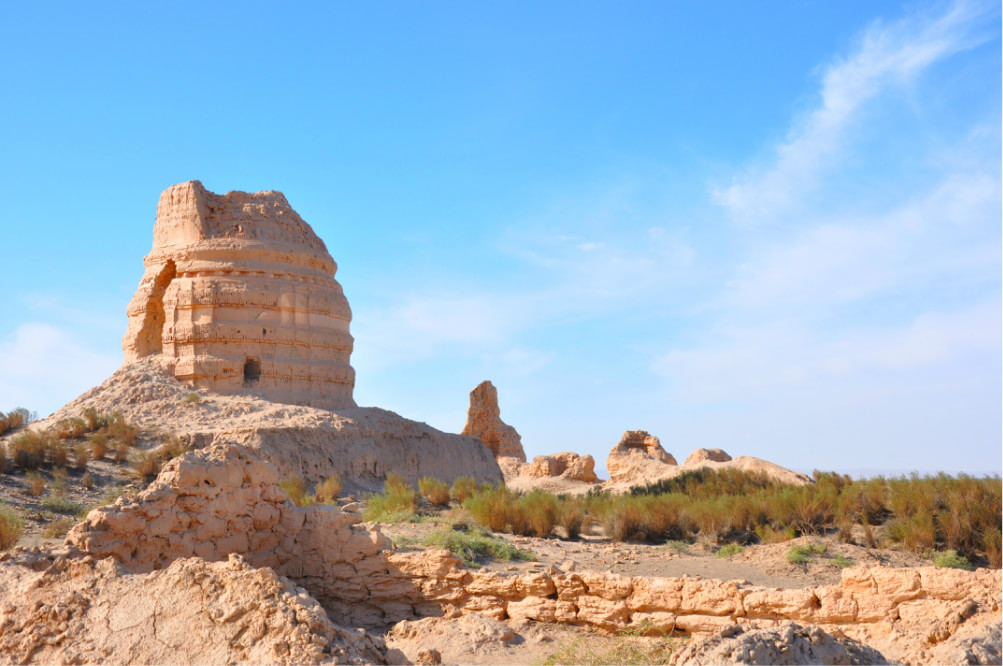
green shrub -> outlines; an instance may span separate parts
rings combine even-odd
[[[727,558],[735,554],[737,554],[745,550],[745,547],[739,544],[732,543],[724,546],[717,551],[716,556],[719,558]]]
[[[42,501],[42,507],[54,513],[70,515],[76,515],[85,511],[85,507],[81,504],[71,501],[62,494],[52,493]]]
[[[7,550],[15,545],[23,533],[24,529],[24,522],[20,515],[13,509],[0,503],[0,551]]]
[[[563,497],[557,508],[557,524],[564,528],[567,539],[575,539],[579,537],[584,522],[585,514],[585,510],[584,501],[579,497]]]
[[[504,531],[509,522],[511,512],[510,507],[515,502],[511,493],[502,483],[495,486],[486,483],[463,502],[463,507],[468,510],[479,524],[496,532]]]
[[[201,402],[201,398],[199,394],[194,392],[188,392],[183,399],[185,403],[193,405],[197,405]]]
[[[477,488],[477,482],[473,477],[467,476],[463,476],[455,478],[450,492],[452,500],[462,505],[465,500],[476,492]]]
[[[780,543],[794,539],[796,535],[793,528],[775,529],[772,526],[768,525],[757,525],[754,531],[761,543],[766,544]]]
[[[369,499],[364,512],[365,519],[369,521],[398,522],[405,522],[415,519],[417,504],[417,493],[403,478],[396,474],[391,473],[387,476],[382,494],[373,496]]]
[[[805,545],[796,545],[790,548],[786,555],[786,559],[793,564],[803,565],[813,561],[813,555],[821,555],[825,553],[828,548],[823,544],[807,544]]]
[[[846,557],[841,554],[836,554],[833,559],[836,565],[840,568],[846,568],[854,565],[854,561],[851,559]]]
[[[960,555],[954,549],[936,553],[935,552],[932,559],[935,565],[939,567],[969,570],[974,570],[974,566],[970,563],[968,559]]]
[[[328,477],[316,486],[315,493],[315,497],[317,501],[329,504],[334,504],[343,487],[343,481],[337,473],[332,472],[332,475]]]
[[[304,501],[307,495],[307,485],[305,480],[297,474],[291,472],[283,479],[279,482],[279,486],[289,497],[296,506],[300,506],[309,505],[309,503]]]
[[[518,499],[518,504],[525,513],[528,529],[533,536],[540,538],[549,536],[557,521],[557,513],[558,505],[557,498],[552,494],[539,490],[533,490]]]
[[[454,553],[468,566],[479,567],[478,560],[489,558],[506,561],[514,559],[529,560],[533,559],[532,554],[516,548],[502,539],[492,537],[479,530],[474,532],[457,531],[451,528],[443,528],[431,534],[424,541],[426,546],[446,549]]]
[[[448,484],[438,479],[430,477],[422,477],[418,483],[421,496],[433,506],[448,506],[450,499],[450,488]]]

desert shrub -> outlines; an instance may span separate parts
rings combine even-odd
[[[525,560],[533,559],[532,554],[517,548],[502,539],[492,537],[481,530],[477,530],[469,532],[456,530],[447,527],[438,530],[429,535],[424,542],[426,546],[446,549],[457,555],[467,566],[476,567],[480,566],[478,560],[489,558],[506,561],[514,559]]]
[[[745,550],[745,547],[739,544],[732,543],[724,546],[717,551],[716,556],[719,558],[727,558],[735,554],[737,554]]]
[[[835,564],[840,568],[845,568],[853,566],[854,562],[851,558],[847,558],[841,554],[836,554],[833,559]]]
[[[86,471],[81,479],[81,484],[84,488],[89,490],[94,487],[95,483],[90,471]]]
[[[412,486],[397,474],[392,473],[387,476],[382,493],[369,498],[364,514],[366,520],[373,521],[396,522],[404,522],[415,518],[417,494]]]
[[[48,433],[27,431],[12,439],[9,444],[11,454],[16,466],[25,471],[36,470],[44,465],[49,438]]]
[[[116,485],[106,490],[100,501],[94,506],[99,507],[114,504],[118,498],[126,494],[128,487],[123,485]]]
[[[449,504],[450,498],[450,488],[448,484],[438,479],[430,477],[422,477],[418,483],[421,496],[433,506],[445,506]]]
[[[87,424],[81,418],[72,418],[60,421],[56,426],[56,437],[61,440],[80,438],[84,436],[87,432]]]
[[[167,462],[187,452],[190,448],[188,443],[174,434],[166,434],[161,436],[162,444],[157,448],[158,454],[162,462]]]
[[[45,480],[41,475],[34,471],[32,471],[27,473],[26,477],[29,485],[29,493],[34,497],[40,497],[44,491],[46,484]]]
[[[558,505],[556,518],[557,524],[564,528],[567,539],[575,539],[579,537],[583,524],[585,516],[585,510],[584,501],[579,497],[563,497]]]
[[[104,426],[111,438],[130,447],[134,447],[138,442],[140,433],[140,429],[136,426],[126,421],[122,415],[118,413],[114,413],[108,417],[108,423]]]
[[[108,415],[99,414],[95,407],[88,407],[83,412],[83,418],[86,424],[87,430],[90,432],[94,432],[105,426],[109,423],[110,419]]]
[[[23,533],[24,529],[24,522],[20,515],[13,509],[0,503],[0,551],[7,550],[15,545]]]
[[[778,487],[782,485],[765,473],[731,469],[714,470],[706,467],[682,473],[675,477],[644,486],[631,488],[630,493],[634,495],[661,495],[675,493],[682,494],[695,500],[700,500],[728,495],[736,496],[751,495],[760,490]]]
[[[64,494],[52,492],[42,502],[42,507],[54,513],[70,515],[75,515],[83,513],[86,509],[83,505],[69,500]]]
[[[450,492],[452,500],[461,504],[477,490],[477,482],[473,477],[467,476],[456,477],[453,483]]]
[[[2,442],[0,442],[0,474],[6,473],[10,471],[11,463],[7,456],[6,448]]]
[[[88,438],[91,447],[91,451],[94,460],[103,460],[109,448],[109,437],[106,431],[101,431],[90,434]]]
[[[291,472],[283,479],[279,483],[280,488],[286,493],[296,506],[304,506],[304,499],[307,495],[307,485],[305,480],[297,474]]]
[[[510,511],[509,507],[514,503],[513,494],[502,484],[495,485],[486,484],[477,490],[463,502],[463,507],[469,511],[477,523],[496,532],[503,532],[508,524]]]
[[[942,552],[934,553],[932,558],[935,565],[939,567],[951,568],[967,570],[974,570],[974,566],[970,563],[968,559],[960,555],[953,549]]]
[[[761,543],[766,544],[780,543],[794,539],[796,536],[794,528],[776,529],[767,524],[755,526],[755,532]]]
[[[42,531],[43,538],[61,538],[65,536],[75,523],[74,518],[62,517],[49,522]]]
[[[992,527],[988,527],[983,530],[982,540],[987,560],[990,566],[997,569],[1001,567],[1001,543],[1003,535],[999,528]]]
[[[131,456],[130,465],[133,472],[137,477],[143,480],[151,480],[159,474],[161,466],[160,458],[149,451],[137,451]]]
[[[124,442],[118,442],[115,449],[114,462],[120,465],[129,459],[130,448],[129,445]]]
[[[518,504],[524,511],[529,532],[534,536],[539,538],[548,537],[557,522],[557,498],[552,494],[539,490],[534,490],[518,498]]]
[[[648,520],[639,496],[623,495],[614,499],[604,511],[602,518],[602,525],[606,536],[615,541],[624,541],[632,539],[646,539]]]
[[[80,443],[74,447],[74,468],[79,471],[83,471],[86,470],[90,457],[90,450],[86,444]]]
[[[201,398],[199,394],[194,392],[188,392],[183,399],[186,404],[197,405],[201,402]]]
[[[821,555],[825,553],[828,548],[822,544],[807,544],[805,545],[796,545],[790,548],[786,555],[786,559],[793,564],[803,565],[813,561],[813,555]]]
[[[0,411],[0,435],[23,427],[38,419],[36,414],[22,407],[19,407],[5,414]]]
[[[69,460],[69,452],[64,442],[53,436],[48,438],[47,437],[46,456],[48,463],[54,467],[61,468],[66,468]]]
[[[333,504],[341,492],[343,485],[342,479],[335,473],[332,474],[316,486],[315,495],[317,501],[326,503]]]

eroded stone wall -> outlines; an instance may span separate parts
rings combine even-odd
[[[208,191],[196,180],[169,187],[159,200],[152,251],[144,260],[145,273],[128,308],[129,328],[122,342],[126,363],[156,352],[174,360],[174,376],[192,385],[226,393],[251,392],[271,400],[333,409],[353,406],[354,372],[349,362],[354,340],[349,331],[351,312],[340,285],[334,278],[337,267],[321,240],[279,192],[230,192],[221,196]]]

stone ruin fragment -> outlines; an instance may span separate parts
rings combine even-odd
[[[521,437],[513,427],[504,423],[500,418],[497,390],[490,381],[484,381],[471,392],[467,420],[461,434],[476,436],[492,451],[496,458],[505,457],[515,458],[522,462],[526,462],[526,455],[521,442]]]
[[[159,198],[152,251],[144,258],[145,273],[128,308],[129,328],[122,342],[126,363],[158,352],[174,362],[174,375],[192,386],[229,394],[249,392],[269,400],[332,409],[353,407],[354,372],[349,362],[354,340],[348,330],[352,311],[335,277],[336,265],[322,241],[279,192],[230,192],[220,195],[207,191],[199,181],[189,181],[166,189]]]

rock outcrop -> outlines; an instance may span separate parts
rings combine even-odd
[[[745,629],[739,626],[729,627],[714,635],[688,644],[672,656],[671,665],[714,666],[737,664],[764,665],[880,665],[889,663],[879,651],[848,638],[837,638],[817,627],[803,627],[793,622],[785,622],[776,628]]]
[[[461,434],[474,436],[481,440],[496,457],[511,457],[526,462],[526,455],[521,442],[521,437],[513,427],[504,423],[500,418],[497,390],[490,381],[484,381],[470,393],[470,404],[468,410],[467,419]]]
[[[252,568],[237,555],[211,564],[197,558],[175,560],[167,569],[145,574],[129,574],[111,559],[61,558],[43,570],[11,560],[0,565],[0,664],[80,664],[87,663],[148,664],[348,664],[387,663],[382,640],[334,625],[314,599],[268,568]]]
[[[700,448],[693,451],[685,460],[683,466],[689,465],[696,466],[697,464],[709,461],[721,463],[731,461],[732,457],[720,448]]]
[[[349,362],[354,341],[348,329],[352,311],[335,277],[336,265],[322,241],[279,192],[230,192],[221,196],[208,191],[196,180],[169,187],[159,198],[152,251],[144,259],[145,273],[128,309],[129,325],[123,344],[126,363],[159,352],[173,362],[173,375],[191,385],[223,393],[252,392],[270,400],[332,409],[353,407],[354,372]]]
[[[641,481],[651,475],[650,469],[659,470],[660,466],[677,464],[673,456],[664,450],[658,438],[651,435],[646,431],[626,431],[619,442],[610,452],[607,459],[607,467],[611,481],[617,482],[622,480]]]
[[[522,470],[523,474],[534,477],[560,477],[571,480],[592,483],[599,482],[594,470],[595,461],[591,455],[581,455],[571,452],[554,453],[556,454],[536,456],[531,463]]]

